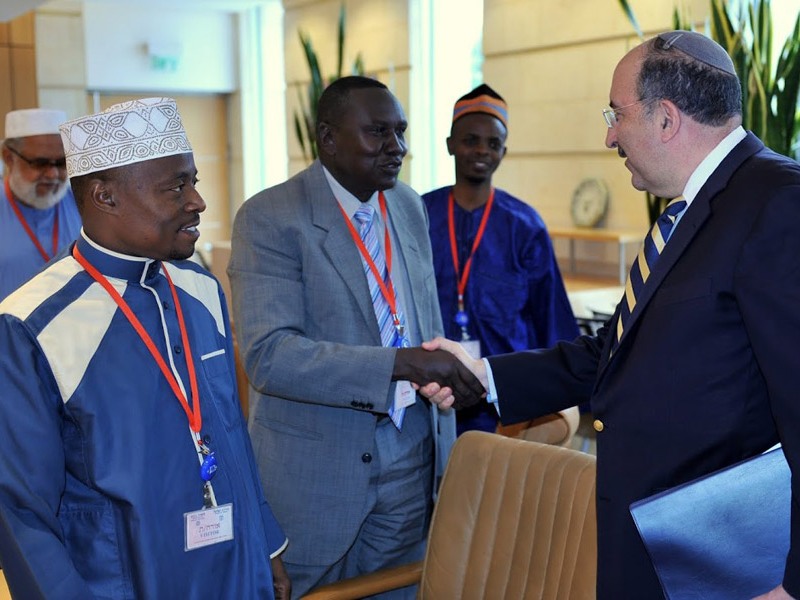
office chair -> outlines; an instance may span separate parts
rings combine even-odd
[[[481,600],[485,599],[542,600],[579,600],[595,598],[596,564],[595,457],[566,448],[470,430],[458,438],[446,469],[432,521],[424,560],[320,587],[305,596],[306,600],[339,600],[354,599],[418,583],[420,600]]]

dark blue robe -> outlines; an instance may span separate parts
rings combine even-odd
[[[577,337],[579,333],[544,222],[534,208],[500,189],[496,189],[493,205],[482,241],[474,256],[465,294],[465,310],[469,317],[467,330],[470,338],[480,340],[482,357],[529,349],[550,347],[560,340],[570,340]],[[463,338],[461,328],[455,321],[457,306],[457,279],[452,259],[448,229],[448,197],[452,186],[447,186],[423,195],[429,215],[435,273],[446,338],[459,341]],[[485,206],[469,212],[456,205],[454,209],[459,265],[462,272],[484,213]],[[461,411],[458,415],[459,432],[469,429],[495,430],[497,414],[491,407],[480,405],[474,410]]]

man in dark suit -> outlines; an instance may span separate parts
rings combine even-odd
[[[400,104],[381,82],[362,77],[345,77],[328,86],[319,101],[317,135],[320,160],[285,183],[257,194],[243,205],[235,219],[229,272],[232,287],[234,320],[250,382],[258,393],[251,411],[250,430],[266,493],[290,540],[284,561],[293,583],[293,596],[301,596],[316,585],[422,558],[436,480],[441,474],[456,433],[453,410],[441,410],[418,397],[409,382],[426,383],[457,367],[449,381],[466,394],[484,392],[476,378],[447,351],[432,355],[417,346],[424,340],[442,333],[426,216],[420,196],[397,179],[407,148],[405,140],[406,120]],[[375,302],[393,308],[379,326]],[[371,214],[371,226],[361,223],[365,211]],[[414,590],[405,590],[399,597],[414,597]],[[372,273],[382,271],[383,287]]]
[[[507,424],[590,400],[597,434],[598,599],[662,598],[662,589],[629,512],[630,503],[758,454],[780,440],[793,472],[800,470],[800,354],[796,350],[800,332],[800,165],[775,153],[741,127],[741,92],[731,59],[718,44],[695,32],[667,32],[630,51],[617,66],[611,86],[606,145],[625,159],[635,188],[668,198],[683,197],[667,228],[647,243],[657,250],[655,259],[637,258],[624,296],[611,320],[593,337],[585,336],[550,350],[513,353],[476,362],[461,354],[485,385]],[[762,596],[769,599],[800,597],[800,479],[794,477],[792,541],[782,584]],[[431,384],[422,390],[437,404],[451,406],[449,390]],[[443,339],[426,346],[459,349]]]

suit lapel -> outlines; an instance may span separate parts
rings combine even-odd
[[[369,290],[358,249],[345,222],[337,201],[331,190],[320,164],[317,160],[308,171],[309,177],[307,182],[312,203],[312,221],[314,226],[328,233],[321,246],[332,266],[349,291],[358,307],[366,325],[372,333],[376,344],[380,345],[380,334],[370,296]]]
[[[410,224],[416,221],[410,213],[411,207],[410,201],[397,191],[397,187],[384,191],[390,221],[396,235],[397,249],[402,254],[408,281],[408,296],[414,304],[414,314],[416,315],[417,329],[424,339],[430,336],[430,332],[423,330],[420,317],[428,310],[419,302],[428,296],[423,293],[414,293],[415,290],[424,290],[425,283],[423,273],[420,269],[411,268],[411,265],[418,264],[419,247],[415,231],[411,228]],[[393,278],[404,277],[403,273],[399,271],[393,272]],[[409,311],[405,310],[405,318],[409,319]],[[426,236],[427,231],[423,231]]]
[[[626,324],[625,331],[619,345],[621,347],[630,341],[631,333],[664,279],[689,245],[704,223],[712,214],[711,201],[724,190],[733,174],[741,165],[746,160],[765,146],[751,132],[736,146],[711,175],[686,210],[671,236],[648,279]],[[601,376],[609,361],[610,344],[606,344],[600,371]],[[619,317],[619,308],[610,324],[609,336],[613,336]]]

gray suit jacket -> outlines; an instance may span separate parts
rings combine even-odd
[[[373,447],[377,413],[386,413],[394,391],[391,379],[396,349],[382,347],[361,258],[318,161],[283,184],[260,192],[243,204],[235,219],[229,273],[232,287],[234,322],[249,380],[257,393],[251,395],[251,432],[266,496],[290,538],[291,561],[325,565],[339,559],[355,538],[366,515],[365,500],[369,473],[361,459]],[[425,340],[442,333],[426,214],[420,196],[401,182],[385,192],[387,207],[408,271],[419,330]],[[440,476],[455,437],[454,414],[431,409],[432,432],[436,439],[436,471]],[[253,419],[262,426],[252,428]]]

